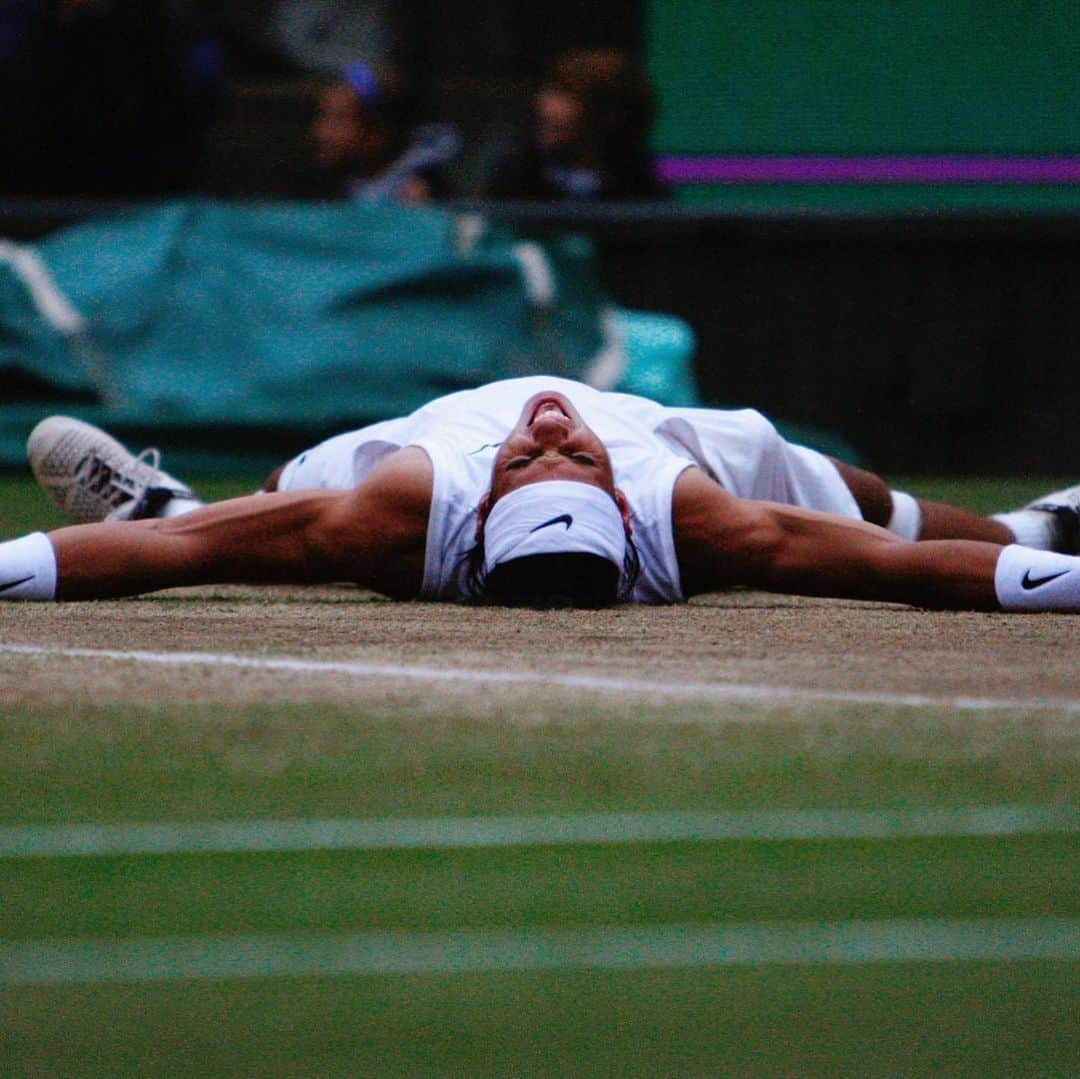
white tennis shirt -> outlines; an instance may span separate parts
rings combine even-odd
[[[477,506],[488,488],[495,454],[531,396],[549,389],[564,394],[608,448],[617,485],[626,496],[632,511],[632,531],[643,569],[631,597],[638,604],[669,604],[683,601],[672,523],[672,495],[676,479],[685,468],[697,465],[735,496],[771,500],[860,518],[858,508],[831,461],[816,452],[784,441],[769,421],[755,411],[669,408],[637,396],[600,391],[573,381],[546,375],[501,381],[438,398],[408,416],[379,423],[332,438],[290,462],[281,476],[279,490],[355,487],[385,455],[410,444],[423,448],[433,463],[434,482],[420,598],[449,601],[468,600],[467,569],[469,553],[475,544]]]

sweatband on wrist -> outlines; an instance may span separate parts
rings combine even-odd
[[[1036,510],[1023,509],[1014,511],[992,515],[991,519],[1000,523],[1010,530],[1017,544],[1044,550],[1053,550],[1056,531],[1056,522],[1053,513]]]
[[[0,544],[0,600],[54,600],[56,595],[57,563],[52,544],[44,533],[37,532]]]
[[[999,606],[1006,611],[1080,611],[1080,557],[1039,550],[1018,545],[1009,545],[1002,550],[995,568],[995,589]]]
[[[887,526],[888,530],[906,540],[913,541],[918,540],[922,527],[922,514],[921,509],[916,499],[908,493],[897,490],[891,490],[892,513]]]

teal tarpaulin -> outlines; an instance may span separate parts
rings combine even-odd
[[[178,434],[167,442],[170,462],[190,467],[278,462],[282,450],[353,425],[410,412],[436,396],[502,378],[542,372],[581,379],[601,388],[644,394],[669,405],[698,404],[692,372],[694,333],[680,318],[608,306],[597,286],[589,242],[571,235],[539,244],[496,229],[474,216],[427,209],[336,204],[255,204],[190,201],[162,204],[94,220],[51,235],[31,248],[0,242],[0,466],[23,466],[26,436],[37,421],[54,412],[67,412],[140,440],[165,427]]]
[[[47,237],[32,249],[4,245],[0,259],[0,461],[22,461],[22,442],[33,421],[53,411],[69,411],[119,430],[163,426],[193,430],[237,427],[322,429],[408,412],[437,395],[492,380],[540,371],[582,378],[603,350],[602,301],[592,277],[589,246],[571,238],[541,249],[472,219],[433,210],[338,205],[244,204],[189,201],[157,206],[95,220]]]

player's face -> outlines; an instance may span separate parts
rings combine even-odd
[[[586,424],[568,399],[558,392],[541,392],[527,401],[517,422],[498,450],[493,467],[490,495],[490,504],[525,484],[553,480],[584,482],[597,486],[615,496],[614,476],[609,455],[602,441]]]

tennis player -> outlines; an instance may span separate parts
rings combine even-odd
[[[759,412],[671,408],[548,376],[499,382],[437,399],[412,414],[332,438],[282,466],[260,494],[204,506],[186,486],[162,470],[156,450],[135,456],[99,429],[67,417],[51,417],[35,427],[27,449],[41,486],[75,521],[89,522],[0,544],[0,598],[39,600],[108,598],[194,584],[350,581],[399,599],[600,607],[619,600],[645,604],[675,604],[697,594],[737,585],[795,594],[900,602],[934,608],[1023,611],[1080,611],[1080,486],[1054,493],[1023,509],[987,518],[893,490],[880,478],[784,440]]]

